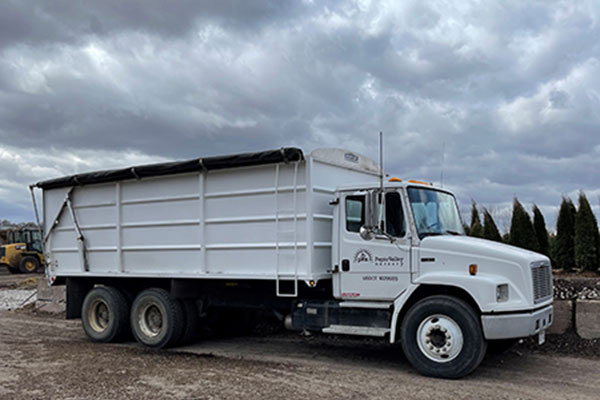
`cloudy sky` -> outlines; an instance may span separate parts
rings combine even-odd
[[[319,147],[343,147],[377,158],[377,132],[384,131],[386,168],[394,176],[440,182],[443,161],[443,184],[456,192],[463,213],[468,216],[471,199],[495,212],[500,229],[510,221],[508,206],[516,195],[528,207],[537,202],[552,229],[562,195],[575,197],[583,189],[599,216],[600,178],[600,2],[590,1],[335,1],[156,0],[50,1],[2,0],[0,6],[0,217],[20,222],[33,219],[27,185],[40,180],[78,172],[159,161],[294,146],[310,151]]]

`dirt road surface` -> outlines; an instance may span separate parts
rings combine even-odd
[[[399,348],[374,340],[319,336],[303,337],[295,333],[207,340],[187,347],[168,351],[148,350],[135,343],[115,344],[95,344],[88,341],[83,333],[78,320],[68,321],[59,316],[42,315],[29,311],[0,311],[0,399],[298,399],[552,399],[598,399],[600,394],[600,359],[536,354],[526,350],[501,356],[488,356],[473,375],[458,381],[437,380],[420,376],[408,365]]]

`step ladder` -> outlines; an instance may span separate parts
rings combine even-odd
[[[291,190],[283,185],[281,181],[281,167],[290,164],[276,164],[275,179],[275,197],[276,253],[276,295],[279,297],[298,297],[298,221],[297,182],[298,168],[299,162],[293,162],[292,197],[292,208],[290,209],[289,204],[284,204],[283,196]],[[291,220],[291,228],[287,222]]]

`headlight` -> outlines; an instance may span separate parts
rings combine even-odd
[[[497,286],[496,295],[496,301],[499,302],[504,302],[508,301],[509,297],[509,291],[508,284],[502,284]]]

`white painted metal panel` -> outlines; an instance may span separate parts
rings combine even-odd
[[[83,269],[78,251],[76,229],[67,208],[63,211],[54,229],[51,225],[64,202],[69,188],[44,190],[45,231],[50,233],[46,247],[54,274],[59,276],[94,275],[158,276],[212,278],[276,279],[280,276],[296,276],[301,280],[319,279],[328,276],[331,267],[332,209],[330,204],[337,186],[358,182],[375,182],[377,177],[373,170],[373,162],[361,156],[357,165],[347,151],[317,151],[298,164],[295,176],[295,164],[274,164],[190,173],[73,187],[71,199],[78,222],[86,241],[89,270]]]

